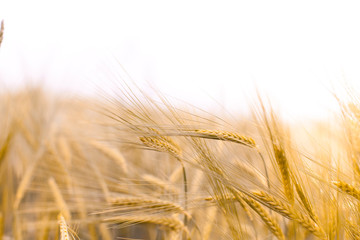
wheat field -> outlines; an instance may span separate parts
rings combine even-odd
[[[360,235],[359,227],[360,173],[358,160],[359,148],[360,105],[354,97],[352,103],[338,102],[343,112],[326,123],[312,123],[306,128],[301,129],[281,121],[276,113],[260,99],[251,116],[231,120],[218,117],[195,108],[180,109],[174,106],[160,94],[157,100],[145,95],[133,95],[131,89],[120,89],[117,96],[98,99],[65,98],[48,93],[40,88],[28,88],[12,92],[1,92],[1,108],[0,168],[1,186],[0,234],[3,239],[358,239]]]
[[[220,117],[192,106],[176,106],[158,92],[155,98],[126,84],[121,84],[114,95],[102,94],[100,98],[71,98],[48,92],[40,87],[30,87],[0,93],[0,193],[1,200],[0,217],[0,239],[61,239],[155,239],[360,239],[360,169],[359,165],[360,147],[360,100],[349,91],[349,100],[337,99],[341,111],[332,119],[309,123],[305,128],[283,121],[269,103],[259,98],[257,104],[247,116]],[[2,24],[0,39],[1,44],[3,28]]]

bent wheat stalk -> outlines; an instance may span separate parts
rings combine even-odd
[[[56,202],[60,210],[63,214],[66,220],[67,218],[67,220],[71,219],[71,213],[66,203],[58,186],[54,178],[53,179],[52,177],[48,179],[48,183],[52,192]]]

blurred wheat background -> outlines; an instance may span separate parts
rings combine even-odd
[[[0,7],[0,63],[0,239],[92,239],[295,239],[360,239],[360,162],[360,103],[358,89],[360,55],[359,36],[355,33],[360,21],[356,4],[348,3],[315,2],[289,3],[284,1],[272,2],[197,2],[169,3],[165,1],[145,2],[114,1],[49,3],[44,1],[3,1]]]

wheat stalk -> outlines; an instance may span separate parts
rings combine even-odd
[[[102,239],[107,240],[111,240],[113,239],[112,235],[107,226],[107,224],[103,223],[102,222],[99,226],[99,230],[102,237]]]
[[[0,210],[0,239],[3,239],[4,227],[4,220],[2,212]]]
[[[53,179],[52,177],[48,179],[48,183],[52,192],[56,202],[59,207],[60,210],[65,218],[66,219],[70,220],[71,218],[71,214],[65,201],[57,184],[54,178]]]
[[[218,210],[217,207],[213,206],[214,207],[210,207],[206,212],[206,219],[205,224],[202,231],[202,238],[203,240],[207,240],[210,239],[210,235],[212,231],[214,223],[216,219],[215,219],[217,215]]]

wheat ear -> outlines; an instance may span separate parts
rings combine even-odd
[[[140,215],[142,216],[118,216],[109,218],[105,218],[103,221],[107,222],[124,223],[150,223],[165,226],[173,230],[174,231],[178,232],[182,230],[189,234],[189,231],[179,219],[172,217],[168,217],[152,215],[148,216],[144,215]]]
[[[4,26],[4,22],[2,19],[0,29],[0,48],[1,46],[2,40],[3,40]]]
[[[71,150],[68,142],[66,138],[62,136],[61,135],[58,139],[57,144],[59,148],[61,155],[62,156],[65,163],[67,167],[71,166],[72,156]]]
[[[145,136],[139,138],[142,143],[148,147],[161,152],[166,152],[171,154],[178,159],[180,159],[181,152],[178,148],[167,141],[164,140],[160,138],[154,137],[145,137]]]
[[[146,174],[142,176],[143,179],[151,184],[159,187],[162,189],[175,195],[177,195],[179,194],[179,190],[173,186],[169,183],[163,180],[152,175]]]
[[[161,132],[156,129],[152,128],[147,128],[152,132],[156,134],[152,135],[154,134],[150,134],[150,136],[155,137],[157,137],[166,142],[167,142],[175,147],[175,148],[180,149],[180,147],[172,138],[160,133]]]
[[[93,163],[91,164],[90,164],[95,174],[101,188],[103,192],[105,199],[109,199],[110,197],[110,192],[106,183],[100,171],[97,166]]]
[[[60,240],[68,240],[70,239],[68,231],[68,229],[65,219],[61,213],[58,216],[58,222],[60,229]]]
[[[290,169],[289,166],[287,158],[285,154],[285,152],[282,148],[275,144],[273,144],[274,152],[276,161],[278,165],[281,175],[285,194],[290,203],[293,204],[294,202],[294,196],[293,187],[291,183]]]
[[[180,179],[183,173],[182,165],[179,166],[170,174],[169,179],[170,182],[174,183],[179,179]]]
[[[337,187],[342,191],[355,198],[359,200],[360,200],[360,190],[359,190],[353,186],[342,181],[332,181],[332,185],[333,184]]]
[[[191,136],[219,140],[228,141],[248,146],[249,147],[256,147],[255,141],[252,138],[244,136],[241,135],[233,132],[218,130],[197,129],[195,130],[190,130]]]
[[[247,175],[262,185],[263,185],[267,184],[264,182],[265,180],[262,175],[261,175],[253,168],[249,167],[246,163],[237,161],[235,163],[236,168],[238,168],[241,173],[242,174]]]
[[[314,234],[316,236],[320,238],[325,239],[326,237],[324,232],[317,225],[312,219],[306,216],[300,212],[291,207],[289,204],[286,204],[272,196],[262,191],[258,191],[256,192],[252,192],[263,204],[287,218],[293,220],[297,222],[310,232]]]
[[[126,175],[128,173],[128,169],[125,157],[121,153],[121,152],[116,149],[112,148],[98,142],[92,141],[90,144],[103,154],[109,158],[114,160],[119,166]]]
[[[280,227],[276,221],[276,220],[271,217],[259,203],[252,199],[242,194],[239,196],[257,213],[263,221],[268,227],[273,234],[280,240],[285,240],[285,238],[283,233]]]
[[[360,233],[359,228],[348,221],[347,224],[346,229],[345,229],[347,233],[351,238],[352,239],[356,240],[360,239]]]
[[[14,209],[18,209],[20,203],[25,193],[27,188],[31,181],[33,177],[33,174],[36,168],[38,161],[40,160],[44,153],[44,148],[41,148],[38,152],[35,157],[35,159],[27,169],[17,189],[15,197],[14,205]]]
[[[303,205],[308,212],[311,218],[317,223],[319,223],[319,220],[313,209],[313,208],[310,202],[302,189],[300,184],[295,181],[294,182],[295,188],[300,199]]]
[[[164,200],[156,199],[146,199],[138,197],[117,197],[119,198],[114,198],[110,199],[110,203],[116,206],[137,206],[145,208],[152,208],[161,210],[172,211],[178,213],[184,214],[190,218],[190,213],[186,212],[184,208],[177,204],[176,203]]]
[[[180,162],[182,166],[183,180],[184,182],[185,208],[187,211],[188,188],[186,172],[184,164],[181,158],[181,151],[179,147],[171,138],[162,136],[152,137],[145,137],[145,136],[139,138],[142,143],[147,146],[161,152],[166,152],[174,156]],[[184,224],[187,225],[187,217],[185,214],[184,219]]]
[[[181,158],[181,150],[179,146],[174,142],[172,138],[165,136],[160,135],[158,131],[154,129],[149,129],[151,130],[157,134],[158,134],[158,136],[154,137],[141,137],[139,138],[142,143],[147,146],[161,152],[166,152],[170,154],[176,158],[181,164],[183,176],[184,184],[184,190],[185,206],[185,210],[187,210],[188,194],[188,186],[185,167],[184,163]],[[187,224],[187,217],[188,216],[184,215],[184,221],[185,227]]]
[[[107,240],[112,240],[113,238],[111,233],[107,225],[108,224],[102,223],[99,226],[99,230],[102,237],[102,239]]]

